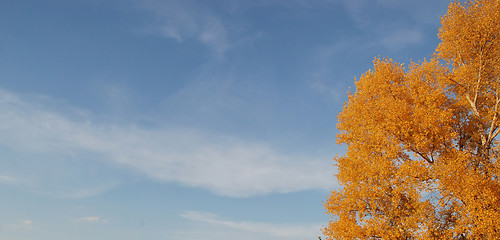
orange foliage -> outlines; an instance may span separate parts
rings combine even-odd
[[[334,158],[339,171],[337,177],[342,188],[333,192],[325,204],[328,213],[334,215],[323,233],[330,239],[500,239],[500,144],[495,140],[500,131],[500,37],[500,0],[476,0],[465,3],[451,2],[447,13],[442,19],[442,27],[439,33],[441,41],[432,60],[412,64],[407,68],[389,59],[375,59],[373,69],[362,75],[356,83],[356,92],[349,99],[339,117],[337,143],[347,145],[346,155]]]

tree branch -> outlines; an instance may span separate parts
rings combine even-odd
[[[479,67],[478,78],[475,90],[474,103],[475,106],[477,102],[477,98],[479,93],[479,88],[481,80],[482,64],[482,55],[483,51],[481,51],[479,58]]]
[[[497,127],[495,127],[495,123],[497,119],[498,113],[498,106],[500,102],[500,99],[497,94],[494,110],[494,115],[491,124],[489,134],[488,133],[487,145],[489,145],[492,141],[498,134],[499,132]]]
[[[480,116],[480,114],[475,104],[471,99],[468,93],[465,94],[465,95],[472,109],[472,111],[477,118],[481,117]],[[478,124],[480,128],[481,132],[480,134],[481,138],[481,142],[483,146],[485,146],[487,142],[487,140],[484,134],[482,133],[485,133],[484,128],[482,125]]]
[[[430,164],[434,163],[434,160],[429,158],[430,157],[428,157],[417,151],[413,151],[416,153],[420,156]]]

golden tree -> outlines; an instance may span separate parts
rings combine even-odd
[[[500,239],[500,144],[496,140],[500,130],[500,0],[476,0],[463,3],[456,1],[450,4],[447,14],[443,17],[439,35],[441,42],[431,60],[411,64],[408,68],[389,59],[375,59],[373,69],[362,75],[356,83],[355,95],[349,94],[349,100],[338,117],[338,130],[337,143],[347,145],[346,154],[335,159],[338,170],[337,178],[342,187],[332,193],[325,204],[328,213],[333,215],[329,224],[323,231],[327,239]]]

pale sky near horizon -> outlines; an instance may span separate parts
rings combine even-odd
[[[15,240],[201,239],[206,240],[289,240],[317,239],[330,217],[325,213],[323,202],[332,190],[338,188],[332,157],[343,152],[343,147],[335,145],[336,116],[347,99],[347,91],[355,92],[354,79],[371,68],[374,57],[389,57],[404,64],[430,57],[439,41],[437,36],[441,15],[445,14],[449,1],[366,0],[13,0],[0,0],[0,239]]]

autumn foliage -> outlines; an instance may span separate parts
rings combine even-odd
[[[332,193],[325,204],[328,213],[333,215],[329,225],[323,230],[327,239],[500,239],[500,143],[496,140],[500,132],[500,0],[476,0],[463,3],[457,1],[450,4],[447,14],[442,17],[439,35],[441,42],[430,60],[411,64],[407,67],[388,59],[375,59],[374,69],[367,72],[356,82],[356,92],[350,96],[339,117],[337,143],[347,145],[346,154],[335,158],[338,169],[338,180],[342,187]]]

